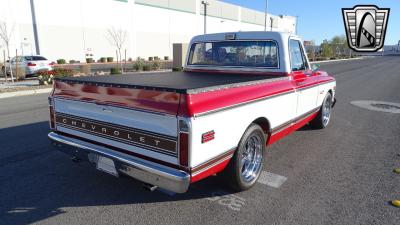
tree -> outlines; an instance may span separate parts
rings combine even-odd
[[[343,35],[339,36],[334,36],[331,41],[332,48],[334,48],[335,52],[335,54],[339,54],[340,55],[344,53],[346,49],[348,49],[346,37]]]
[[[308,54],[308,58],[313,61],[315,61],[315,41],[313,40],[311,40],[308,45],[309,46],[305,46],[307,54]]]
[[[13,25],[9,30],[7,23],[2,21],[0,23],[0,38],[4,43],[6,48],[8,60],[12,59],[11,58],[10,53],[10,42],[14,29],[15,25]],[[10,68],[10,73],[12,82],[14,82],[12,67],[11,63],[8,63],[8,64]],[[7,80],[7,74],[5,74],[6,82]]]
[[[333,51],[330,43],[326,40],[324,40],[320,47],[321,47],[321,53],[323,57],[327,58],[331,58],[333,55]]]
[[[111,44],[117,48],[120,64],[120,68],[123,73],[122,59],[121,61],[122,57],[121,50],[125,43],[127,38],[127,32],[126,30],[118,29],[114,28],[116,27],[112,27],[107,30],[109,36],[109,40]]]
[[[341,45],[342,44],[342,40],[340,36],[334,36],[331,41],[332,44],[335,45]]]

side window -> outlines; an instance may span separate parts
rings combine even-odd
[[[305,56],[302,49],[300,42],[296,40],[290,40],[289,44],[290,52],[290,56],[292,72],[293,71],[305,70],[308,67]]]

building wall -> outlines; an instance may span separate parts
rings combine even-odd
[[[188,43],[194,35],[202,34],[204,29],[204,8],[200,0],[34,0],[35,5],[40,53],[52,60],[63,58],[67,60],[84,60],[87,54],[93,54],[94,59],[110,56],[115,57],[115,47],[111,44],[107,30],[111,27],[127,31],[127,38],[123,48],[127,53],[127,58],[157,56],[161,57],[166,56],[172,57],[172,43]],[[209,4],[207,11],[207,33],[238,31],[264,30],[264,13],[214,0],[208,0]],[[17,49],[25,54],[35,54],[35,45],[33,33],[30,0],[0,0],[0,21],[6,21],[9,26],[15,26],[12,38],[12,53]],[[280,17],[273,16],[272,30],[295,32],[295,18],[287,16]],[[271,29],[269,15],[268,17],[267,31]]]

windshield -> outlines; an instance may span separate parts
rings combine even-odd
[[[47,59],[41,56],[25,56],[25,58],[24,56],[25,60],[30,61],[42,61],[47,60]]]
[[[223,41],[221,42],[208,42],[196,43],[191,46],[188,65],[196,65],[229,66],[252,67],[257,67],[278,68],[278,51],[276,42],[272,41]]]

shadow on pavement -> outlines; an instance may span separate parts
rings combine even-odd
[[[212,177],[194,184],[186,194],[168,195],[159,191],[150,192],[144,189],[139,181],[125,177],[119,179],[107,174],[98,171],[92,167],[73,163],[68,156],[52,148],[47,139],[48,121],[1,129],[0,131],[0,224],[23,224],[37,222],[66,212],[65,208],[133,204],[178,201],[211,197],[217,190],[220,195],[224,185],[218,181],[218,177]],[[230,194],[227,190],[222,193]]]

